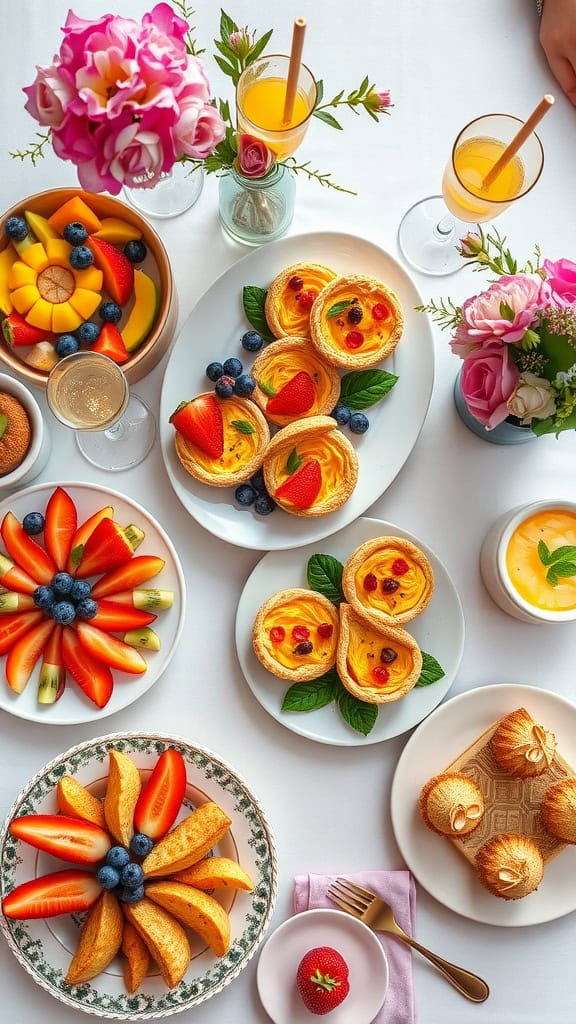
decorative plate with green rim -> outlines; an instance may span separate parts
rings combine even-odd
[[[188,932],[193,956],[188,970],[181,983],[169,991],[155,967],[133,996],[124,987],[121,958],[116,958],[107,969],[90,982],[77,985],[66,985],[64,978],[76,948],[84,915],[64,915],[57,917],[19,921],[0,916],[0,925],[14,955],[40,986],[67,1005],[90,1014],[120,1020],[149,1020],[188,1010],[216,994],[237,977],[257,950],[268,926],[274,906],[277,887],[277,863],[273,836],[262,807],[245,782],[227,763],[209,751],[188,743],[184,738],[161,734],[117,733],[90,740],[67,751],[41,769],[18,796],[0,832],[0,893],[2,899],[18,885],[48,873],[73,867],[18,840],[7,831],[12,818],[26,814],[57,814],[56,787],[62,775],[72,775],[96,796],[104,797],[108,772],[108,753],[111,747],[128,755],[136,764],[144,782],[164,750],[171,747],[180,752],[186,765],[187,790],[178,822],[207,799],[217,802],[232,820],[232,826],[213,852],[238,861],[255,883],[253,892],[223,889],[214,893],[229,914],[231,925],[231,943],[226,955],[218,959],[193,932]]]

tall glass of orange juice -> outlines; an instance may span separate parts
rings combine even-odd
[[[442,196],[432,196],[414,205],[402,219],[398,236],[399,244],[405,258],[417,269],[433,275],[446,275],[459,269],[465,264],[456,247],[460,237],[468,232],[471,225],[491,220],[498,216],[512,203],[529,192],[538,180],[543,169],[544,155],[539,137],[533,131],[520,149],[493,180],[486,181],[487,176],[523,124],[520,118],[505,114],[488,114],[473,120],[459,133],[453,145],[451,156],[445,168],[442,183]]]
[[[237,84],[236,97],[238,130],[263,140],[276,158],[282,160],[293,154],[302,142],[317,101],[317,89],[315,79],[311,72],[304,64],[300,65],[295,101],[289,119],[285,119],[284,114],[288,70],[290,58],[286,55],[267,55],[256,60],[244,70]]]

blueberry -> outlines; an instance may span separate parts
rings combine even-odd
[[[211,362],[206,368],[205,373],[209,380],[215,383],[224,373],[223,366],[220,362]]]
[[[25,219],[17,216],[11,216],[6,222],[5,229],[6,233],[11,240],[18,241],[22,241],[28,234],[28,227]]]
[[[79,350],[79,342],[77,338],[70,334],[64,334],[59,336],[58,340],[55,347],[58,356],[63,357],[73,354]]]
[[[23,530],[29,535],[35,535],[43,532],[45,524],[44,516],[38,512],[32,512],[25,515],[22,522]]]
[[[100,318],[105,322],[116,323],[121,319],[122,313],[121,307],[116,302],[110,301],[106,301],[101,304],[99,311]]]
[[[86,598],[90,598],[92,587],[86,580],[74,580],[70,590],[70,598],[75,601],[81,601]]]
[[[235,387],[234,389],[236,394],[241,397],[249,397],[253,392],[256,386],[253,378],[248,374],[242,373],[236,378]]]
[[[75,245],[72,249],[69,255],[69,261],[71,266],[75,269],[84,269],[92,265],[94,258],[92,251],[86,245]]]
[[[72,623],[76,616],[76,610],[74,605],[68,601],[58,601],[53,606],[52,611],[52,615],[57,624],[62,625],[68,625]]]
[[[120,872],[130,861],[130,856],[127,849],[121,846],[114,846],[109,849],[106,858],[106,863]]]
[[[248,331],[242,336],[241,341],[242,347],[249,352],[255,352],[260,350],[264,343],[262,336],[257,332],[253,330]]]
[[[144,874],[142,867],[136,863],[131,861],[122,868],[120,875],[120,882],[124,888],[132,890],[136,889],[143,884]]]
[[[344,426],[350,422],[351,412],[349,408],[342,404],[337,404],[330,415],[334,418],[339,425]]]
[[[352,433],[359,434],[363,434],[369,429],[369,421],[366,415],[360,412],[355,412],[350,415],[349,427]]]
[[[145,834],[141,833],[136,833],[131,840],[130,847],[131,851],[138,857],[146,857],[151,851],[154,845],[153,840]]]
[[[104,889],[114,889],[119,884],[120,878],[119,871],[109,865],[104,865],[97,871],[97,880]]]
[[[61,595],[66,595],[70,594],[74,581],[73,577],[68,572],[59,572],[52,578],[52,585],[56,592]]]
[[[144,884],[135,889],[122,888],[119,893],[119,899],[123,902],[132,904],[138,902],[144,898],[145,893]]]
[[[239,505],[247,507],[253,505],[257,497],[256,491],[248,484],[242,484],[235,489],[235,499]]]
[[[229,398],[233,396],[235,382],[233,378],[224,375],[215,383],[215,391],[219,398]]]
[[[243,372],[243,364],[238,358],[232,357],[225,360],[223,367],[224,374],[225,374],[234,378],[238,378]]]
[[[140,263],[144,261],[147,255],[147,249],[145,244],[140,240],[130,240],[124,247],[124,254],[131,263]]]
[[[33,594],[33,599],[36,606],[44,611],[50,611],[53,607],[55,603],[55,595],[51,586],[41,585],[36,588]]]
[[[71,222],[65,226],[63,233],[65,239],[71,246],[80,246],[88,239],[88,232],[82,223],[78,222]]]
[[[266,493],[266,486],[265,486],[263,470],[259,469],[250,479],[250,482],[254,489],[259,493]]]
[[[78,617],[83,620],[88,620],[93,618],[97,614],[98,608],[98,604],[93,598],[88,597],[80,600],[76,607],[76,613]]]
[[[267,515],[274,511],[276,507],[276,502],[267,494],[260,494],[257,498],[254,504],[255,511],[260,515]]]
[[[76,336],[81,343],[93,344],[97,339],[101,329],[99,325],[91,321],[86,321],[80,325],[76,332]]]

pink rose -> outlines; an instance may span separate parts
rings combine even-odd
[[[25,108],[41,125],[53,128],[59,127],[64,119],[67,106],[70,102],[74,95],[74,89],[59,75],[59,68],[57,64],[45,67],[37,66],[37,74],[33,84],[23,89],[28,98]]]
[[[518,369],[511,359],[508,347],[502,344],[493,344],[471,352],[464,358],[461,376],[461,389],[469,411],[488,429],[492,429],[505,420],[509,414],[507,403],[514,392],[519,375]]]
[[[201,160],[208,156],[225,136],[225,126],[220,115],[214,106],[197,98],[190,93],[186,99],[180,101],[180,115],[173,132],[175,146],[178,153]]]
[[[548,260],[544,261],[543,267],[548,276],[547,281],[555,297],[561,305],[570,305],[576,302],[576,263],[567,259],[561,259],[555,262]]]
[[[461,344],[467,335],[471,344],[490,344],[495,337],[510,344],[519,341],[535,320],[537,312],[549,305],[551,293],[549,285],[537,274],[517,274],[511,276],[503,275],[485,291],[466,300],[462,307],[463,323],[458,330]]]
[[[273,154],[262,140],[245,133],[241,133],[238,138],[238,168],[241,174],[249,178],[256,178],[263,177],[269,170],[273,161]]]

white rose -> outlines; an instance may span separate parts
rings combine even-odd
[[[515,389],[507,403],[509,413],[521,420],[524,425],[529,424],[532,419],[545,419],[556,412],[555,392],[550,382],[530,372],[526,372],[520,375]]]

